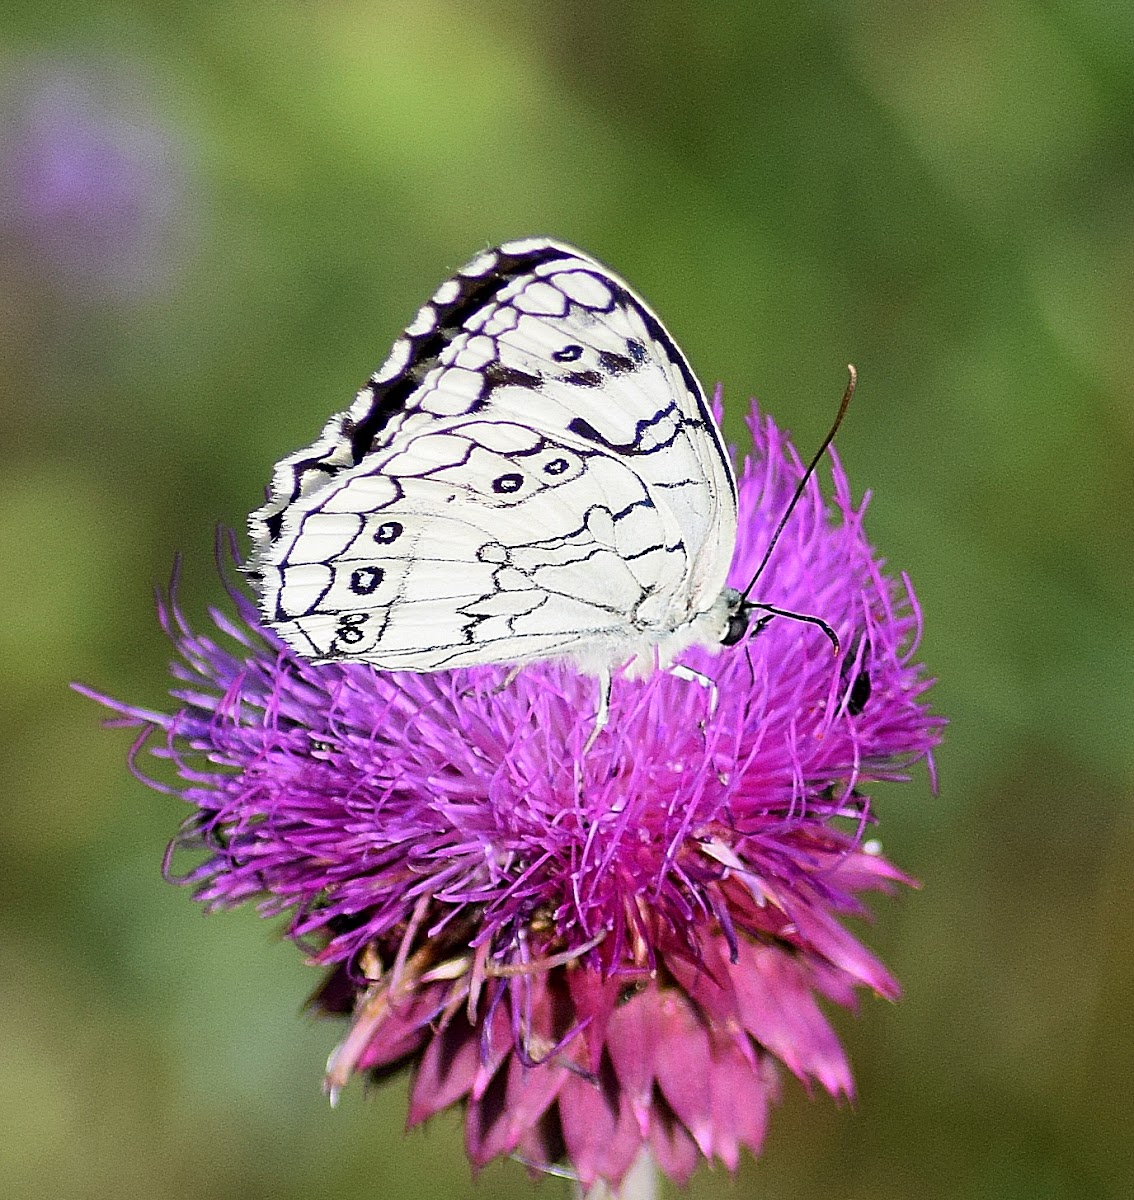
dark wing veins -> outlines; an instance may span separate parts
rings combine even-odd
[[[613,442],[597,430],[585,418],[577,417],[568,424],[568,429],[579,437],[596,444],[614,454],[625,456],[654,454],[670,447],[685,429],[703,427],[703,422],[698,418],[685,418],[675,401],[651,416],[637,421],[633,436],[627,443]],[[641,444],[646,432],[668,418],[673,418],[673,431],[668,438],[646,447]]]
[[[417,336],[405,334],[412,346],[409,361],[404,371],[393,379],[382,382],[371,381],[366,385],[375,401],[365,417],[343,433],[350,437],[353,462],[357,465],[370,450],[376,437],[396,413],[404,410],[406,402],[424,376],[437,362],[441,354],[473,314],[489,304],[498,293],[518,276],[529,273],[543,263],[568,256],[567,252],[556,247],[544,247],[521,255],[506,255],[499,253],[495,267],[483,276],[456,275],[453,280],[458,286],[458,296],[446,304],[433,303],[437,313],[437,322],[433,329]],[[521,382],[508,379],[493,382]]]

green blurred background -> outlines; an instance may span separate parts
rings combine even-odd
[[[1132,532],[1134,520],[1134,336],[1134,7],[1104,0],[813,3],[280,0],[53,5],[12,1],[0,34],[0,747],[4,803],[0,1074],[0,1191],[15,1197],[295,1198],[529,1196],[532,1184],[513,1162],[469,1179],[456,1118],[404,1137],[404,1082],[329,1110],[318,1085],[339,1028],[299,1014],[316,976],[252,911],[204,918],[186,893],[161,882],[159,859],[183,807],[133,782],[122,765],[130,734],[100,731],[96,707],[66,690],[73,677],[139,703],[162,703],[168,651],[152,617],[151,590],[183,551],[185,608],[197,619],[220,593],[211,558],[214,523],[243,524],[279,457],[307,441],[350,396],[433,286],[485,244],[541,232],[576,242],[625,274],[657,307],[707,382],[725,382],[732,437],[752,393],[809,448],[823,436],[853,359],[861,389],[839,444],[856,490],[873,489],[868,528],[894,568],[910,571],[925,610],[924,658],[940,680],[933,701],[951,720],[935,798],[925,778],[878,792],[884,848],[925,885],[879,910],[868,938],[903,979],[905,999],[835,1018],[852,1051],[861,1096],[845,1110],[789,1081],[761,1162],[697,1173],[691,1197],[1127,1197],[1134,1189],[1134,905]]]

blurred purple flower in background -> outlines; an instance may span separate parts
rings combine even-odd
[[[45,271],[63,285],[125,296],[149,293],[166,283],[183,230],[186,181],[182,150],[158,115],[153,94],[129,64],[46,57],[10,66],[0,92],[0,233],[6,246],[4,254],[33,276]]]
[[[686,1180],[702,1157],[736,1167],[742,1145],[758,1153],[777,1088],[777,1062],[840,1098],[853,1094],[849,1065],[818,1000],[853,1006],[858,986],[895,999],[897,982],[837,919],[866,913],[858,894],[909,881],[862,837],[872,819],[863,785],[900,778],[939,741],[943,723],[924,706],[929,682],[914,657],[921,622],[910,585],[883,574],[836,458],[829,504],[813,479],[761,581],[761,599],[829,621],[843,641],[842,661],[815,627],[777,618],[718,655],[694,649],[682,661],[715,680],[716,692],[663,671],[643,682],[615,681],[609,724],[584,754],[595,711],[595,681],[556,664],[529,666],[504,690],[505,669],[477,668],[422,676],[301,661],[260,625],[255,604],[231,587],[238,620],[212,613],[231,650],[189,629],[172,596],[161,616],[179,652],[172,716],[100,697],[124,725],[145,727],[137,746],[172,762],[192,813],[171,847],[199,855],[183,879],[210,909],[259,899],[262,914],[291,913],[289,933],[329,975],[312,1001],[318,1012],[351,1015],[351,1027],[327,1066],[332,1095],[357,1072],[377,1077],[412,1066],[411,1125],[455,1103],[465,1107],[467,1151],[475,1164],[509,1153],[538,1168],[566,1162],[585,1187],[604,1179],[616,1187],[644,1148],[671,1178]],[[730,582],[744,586],[803,472],[797,454],[771,421],[753,412],[754,453],[741,474],[740,537]]]

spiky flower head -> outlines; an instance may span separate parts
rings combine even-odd
[[[177,246],[186,226],[187,168],[177,137],[162,119],[154,89],[125,61],[77,57],[32,55],[4,62],[7,70],[0,84],[0,232],[11,255],[34,275],[56,276],[67,288],[126,298],[151,294],[163,286],[175,265]]]
[[[231,587],[237,621],[212,613],[230,647],[191,631],[172,600],[161,616],[179,653],[172,715],[105,700],[180,777],[179,793],[193,810],[171,847],[205,854],[182,879],[210,909],[256,900],[263,915],[290,914],[288,932],[328,974],[312,1002],[321,1012],[350,1014],[350,1028],[329,1061],[326,1084],[333,1095],[357,1072],[377,1076],[411,1066],[410,1125],[456,1103],[465,1108],[467,1153],[476,1165],[509,1153],[539,1168],[566,1161],[586,1187],[601,1179],[617,1186],[644,1147],[669,1176],[685,1181],[702,1156],[736,1166],[741,1145],[759,1152],[780,1064],[838,1097],[852,1094],[849,1065],[818,1001],[850,1006],[860,985],[894,999],[898,984],[838,920],[865,912],[859,894],[905,880],[862,836],[871,819],[864,785],[900,778],[938,742],[942,722],[924,707],[928,681],[913,657],[921,623],[909,582],[884,575],[836,458],[829,504],[813,480],[761,580],[761,599],[829,621],[845,649],[840,660],[815,626],[776,618],[717,655],[694,649],[682,660],[712,685],[660,671],[645,681],[615,680],[609,722],[591,746],[596,682],[560,665],[532,665],[511,680],[503,667],[418,675],[301,661],[260,625],[255,604]],[[803,472],[798,456],[774,424],[752,411],[753,454],[740,475],[740,538],[730,581],[744,586]]]

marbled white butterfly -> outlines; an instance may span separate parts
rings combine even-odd
[[[616,667],[635,677],[669,665],[689,645],[716,647],[740,640],[753,609],[777,612],[724,585],[737,538],[736,480],[703,390],[683,354],[649,306],[615,273],[570,245],[530,238],[484,252],[438,288],[346,411],[330,419],[316,443],[285,458],[275,469],[269,501],[250,517],[254,551],[250,566],[267,622],[300,656],[319,661],[363,661],[385,669],[425,672],[490,663],[518,664],[559,657],[607,681]]]

